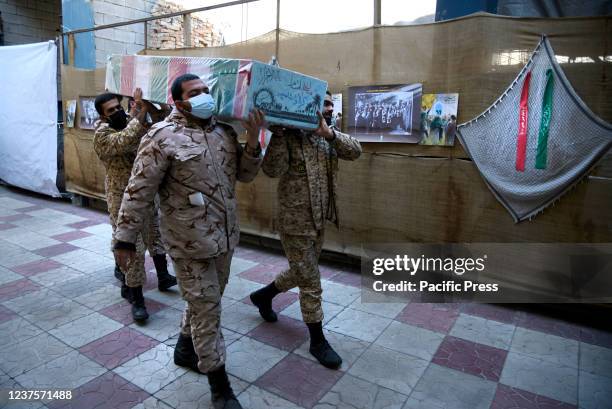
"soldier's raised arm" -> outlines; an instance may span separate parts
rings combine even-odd
[[[338,158],[345,160],[354,160],[358,158],[362,153],[362,149],[359,141],[355,138],[334,129],[335,138],[329,141],[330,145],[335,149],[338,155]]]
[[[261,128],[265,125],[264,114],[258,110],[254,110],[249,116],[249,121],[243,121],[243,125],[247,131],[247,141],[244,148],[238,143],[237,153],[238,157],[237,180],[245,183],[253,180],[256,176],[262,164],[261,148],[258,139]]]
[[[94,149],[99,158],[103,161],[115,156],[121,156],[134,151],[138,148],[142,136],[146,130],[142,124],[134,117],[123,130],[116,130],[110,127],[108,123],[104,122],[100,122],[96,128],[93,143]]]

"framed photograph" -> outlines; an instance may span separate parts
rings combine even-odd
[[[65,123],[67,128],[73,128],[74,126],[75,119],[76,113],[76,106],[77,101],[75,100],[66,100],[66,118]]]
[[[410,85],[395,85],[356,87],[349,88],[349,109],[347,113],[348,117],[346,123],[348,132],[359,140],[365,142],[417,143],[421,140],[420,129],[420,111],[422,91],[422,84],[412,84]]]
[[[420,129],[421,137],[419,144],[423,145],[442,146],[453,146],[457,127],[457,115],[459,94],[455,93],[449,93],[447,94],[424,94],[422,98],[421,107],[421,125]]]
[[[94,105],[95,97],[79,97],[79,128],[84,129],[94,129],[94,123],[99,119],[99,115],[98,115]]]

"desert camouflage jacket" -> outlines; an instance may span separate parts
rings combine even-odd
[[[361,144],[354,138],[332,127],[336,136],[331,142],[310,133],[294,130],[286,130],[282,136],[273,134],[266,152],[262,167],[265,174],[271,177],[280,177],[278,188],[279,211],[277,230],[288,234],[312,236],[324,228],[325,221],[329,220],[339,226],[338,214],[336,204],[338,159],[356,160],[361,155]]]
[[[262,161],[260,148],[252,155],[242,148],[233,129],[229,126],[213,122],[204,130],[188,120],[175,109],[165,121],[155,124],[142,139],[127,188],[123,197],[115,239],[122,242],[134,243],[146,215],[147,208],[158,191],[160,199],[162,239],[169,254],[176,258],[211,258],[226,252],[237,245],[239,238],[235,181],[249,182],[255,178]]]

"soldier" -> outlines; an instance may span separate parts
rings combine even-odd
[[[187,303],[174,355],[174,363],[208,375],[214,409],[241,408],[231,388],[225,369],[225,346],[220,324],[221,314],[221,298],[228,280],[233,249],[238,244],[239,234],[235,181],[249,182],[254,179],[261,165],[262,157],[258,139],[260,128],[264,125],[263,113],[255,110],[243,124],[247,131],[247,144],[242,148],[232,127],[217,122],[213,115],[215,104],[205,83],[197,75],[185,74],[177,78],[172,85],[171,92],[176,107],[165,121],[154,125],[142,141],[121,207],[116,236],[118,241],[115,247],[119,265],[125,265],[134,253],[137,237],[146,216],[147,209],[158,191],[160,199],[162,236],[174,265],[182,297]]]
[[[294,130],[283,130],[275,127],[262,166],[264,173],[271,177],[280,177],[278,188],[279,211],[278,226],[282,245],[289,262],[289,269],[279,274],[273,282],[250,295],[250,299],[258,309],[263,319],[269,322],[277,322],[277,316],[272,307],[273,297],[294,287],[299,287],[299,297],[302,316],[310,332],[310,353],[324,366],[334,369],[340,368],[342,360],[325,339],[322,329],[323,313],[321,306],[322,292],[318,263],[324,236],[324,225],[327,219],[338,226],[336,203],[336,182],[338,159],[355,160],[361,155],[361,146],[357,140],[333,127],[329,128],[334,105],[328,91],[324,104],[324,114],[319,113],[319,127],[312,134]]]
[[[146,120],[147,114],[155,119],[160,115],[150,103],[142,101],[142,92],[139,88],[135,92],[136,103],[131,108],[129,118],[120,104],[120,96],[107,93],[99,95],[94,102],[101,119],[96,125],[94,140],[94,150],[106,168],[105,188],[111,223],[113,230],[112,248],[115,241],[116,222],[124,190],[127,185],[138,146],[148,127]],[[135,321],[143,321],[148,318],[142,288],[146,280],[145,265],[145,242],[153,259],[157,271],[159,291],[165,291],[176,284],[176,279],[168,273],[165,252],[159,238],[159,230],[156,223],[157,215],[153,210],[137,242],[138,256],[128,267],[126,276],[116,265],[115,276],[122,282],[121,295],[132,303],[132,314]]]

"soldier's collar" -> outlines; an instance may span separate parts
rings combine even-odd
[[[184,115],[174,107],[167,119],[183,126],[186,128],[197,129],[201,129],[205,132],[211,132],[215,128],[217,121],[216,117],[212,117],[210,122],[206,128],[207,129],[203,129],[198,122],[192,120]]]

